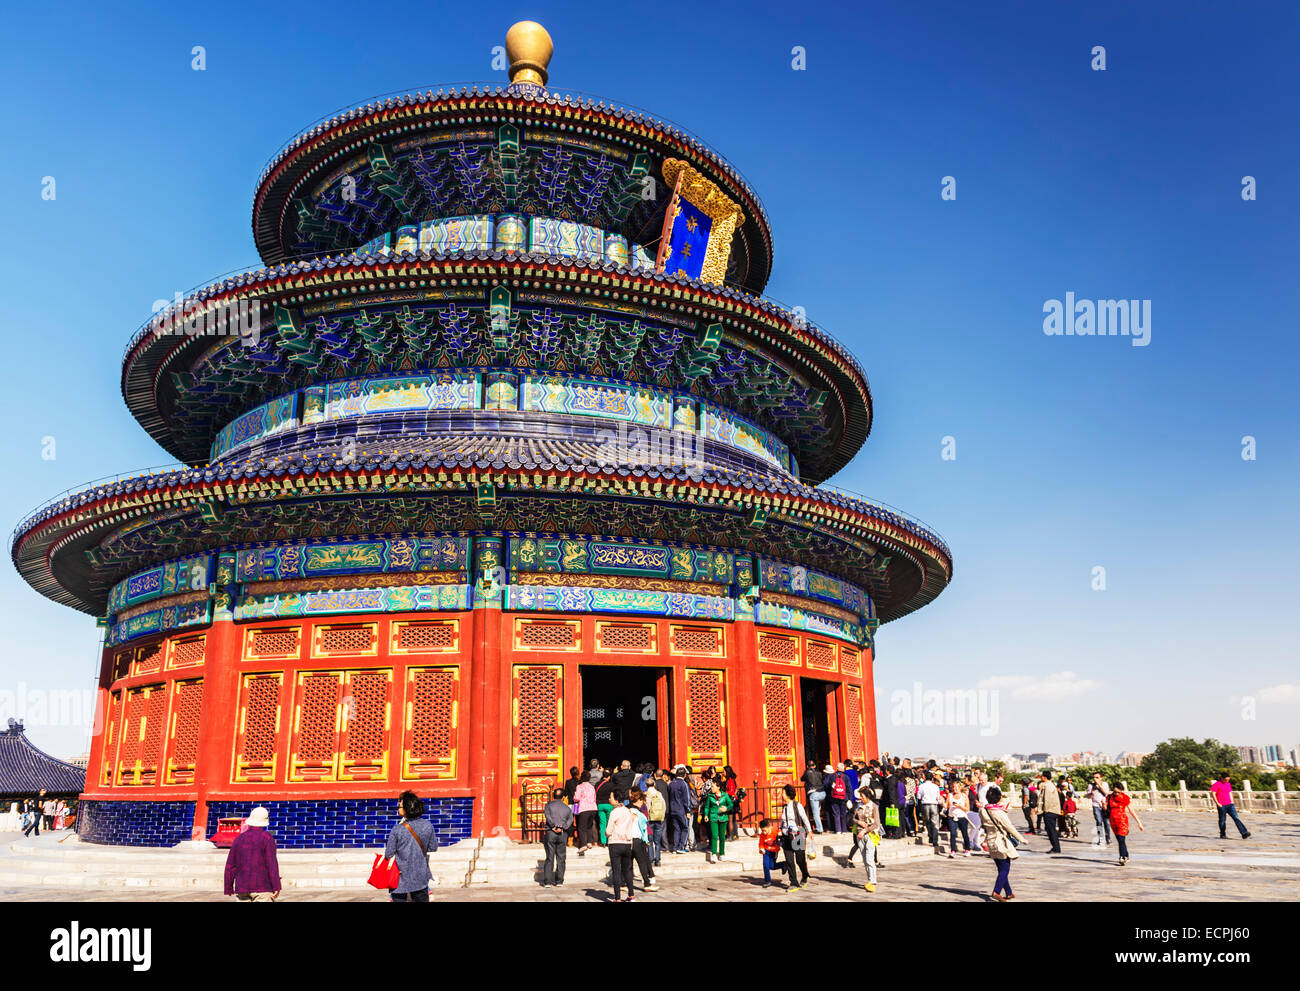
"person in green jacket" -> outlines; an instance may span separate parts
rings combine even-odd
[[[725,853],[725,841],[729,817],[735,802],[715,781],[705,799],[704,814],[710,830],[710,852],[706,859],[711,863],[718,862]]]

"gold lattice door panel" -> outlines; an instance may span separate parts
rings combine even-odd
[[[834,673],[838,671],[838,663],[835,644],[811,639],[806,639],[805,644],[805,664],[808,669],[821,672]]]
[[[407,671],[405,714],[403,728],[403,755],[402,778],[418,780],[454,779],[457,772],[457,746],[460,682],[460,670],[458,666],[412,668]]]
[[[377,654],[379,641],[378,624],[374,623],[351,624],[319,624],[315,627],[311,647],[311,657],[356,657],[373,656]]]
[[[687,655],[721,657],[725,656],[725,643],[723,631],[716,627],[671,625],[669,630],[670,652],[675,655]]]
[[[763,716],[766,780],[768,786],[777,787],[795,782],[796,760],[794,697],[791,677],[786,675],[764,674],[762,678],[763,696]]]
[[[165,683],[131,689],[125,695],[122,737],[117,759],[118,768],[117,785],[151,786],[157,783],[168,710],[168,692]]]
[[[520,824],[520,796],[527,792],[547,792],[563,779],[562,758],[562,738],[563,671],[560,665],[514,665],[512,681],[512,749],[511,772],[512,825],[518,828]]]
[[[840,652],[840,666],[842,674],[852,677],[862,677],[861,653],[841,645]]]
[[[801,662],[798,638],[793,636],[766,632],[759,632],[757,639],[757,652],[760,661],[797,667]]]
[[[100,784],[106,786],[110,786],[115,783],[117,762],[118,744],[120,740],[123,709],[123,693],[119,690],[109,693],[107,701],[107,710],[101,754],[100,773]]]
[[[164,783],[170,785],[183,785],[193,783],[200,744],[200,722],[203,694],[203,680],[178,681],[174,684],[170,731],[168,735],[168,753]]]
[[[721,767],[727,763],[727,742],[724,683],[724,671],[709,669],[685,669],[686,702],[686,725],[688,764],[698,770],[708,766]]]
[[[862,691],[860,687],[852,684],[845,684],[844,689],[845,710],[846,714],[845,729],[846,756],[852,760],[864,760],[866,756],[864,744],[864,721]]]
[[[453,653],[459,651],[459,620],[452,619],[431,621],[394,621],[392,625],[389,652],[393,654],[428,653]]]
[[[335,780],[337,776],[342,714],[342,685],[344,671],[299,671],[295,681],[288,780],[292,782],[315,782]]]
[[[388,777],[391,718],[392,671],[388,669],[347,670],[344,675],[343,728],[338,761],[338,778],[343,781],[382,780]]]
[[[244,674],[241,686],[232,780],[237,783],[250,782],[270,782],[277,779],[282,704],[283,672]]]

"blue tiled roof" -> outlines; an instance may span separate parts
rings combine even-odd
[[[42,789],[53,795],[74,795],[83,791],[85,783],[85,769],[56,759],[32,745],[21,728],[0,731],[0,796],[36,796]]]

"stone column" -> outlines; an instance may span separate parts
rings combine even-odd
[[[1244,810],[1249,811],[1253,810],[1253,799],[1252,786],[1249,779],[1244,779],[1242,791],[1242,806]]]
[[[1159,798],[1157,786],[1155,780],[1149,780],[1148,785],[1149,786],[1150,806],[1152,810],[1156,810],[1158,807]]]
[[[1178,807],[1180,811],[1186,811],[1190,805],[1190,801],[1185,780],[1181,779],[1178,782]]]

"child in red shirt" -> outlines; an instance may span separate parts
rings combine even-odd
[[[758,843],[762,858],[764,874],[764,885],[769,887],[772,883],[771,874],[772,869],[777,867],[776,855],[781,849],[778,825],[771,820],[764,818],[759,825],[760,829],[758,839]]]

